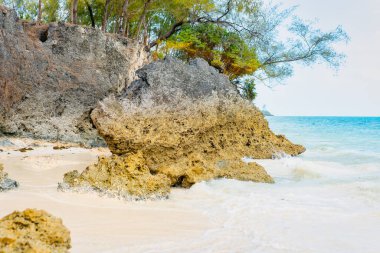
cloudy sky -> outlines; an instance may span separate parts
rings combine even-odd
[[[325,30],[332,30],[338,25],[342,25],[352,39],[348,45],[340,45],[339,50],[344,51],[347,56],[346,64],[337,73],[321,64],[311,67],[297,66],[293,77],[284,81],[282,85],[278,85],[271,89],[259,84],[258,91],[259,95],[255,103],[260,107],[266,105],[268,110],[276,115],[345,116],[380,116],[380,0],[299,0],[286,0],[287,5],[299,5],[297,14],[303,18],[314,20],[316,17],[319,21],[319,27]]]

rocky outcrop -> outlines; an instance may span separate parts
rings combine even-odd
[[[17,182],[13,180],[8,178],[8,174],[4,172],[4,169],[2,164],[0,164],[0,192],[5,191],[7,191],[18,187],[18,183]]]
[[[168,178],[163,175],[152,175],[144,159],[140,153],[128,156],[113,156],[109,158],[104,157],[100,157],[97,164],[89,166],[85,171],[80,174],[77,170],[64,174],[64,183],[59,185],[59,189],[64,190],[69,188],[75,190],[90,189],[113,196],[119,196],[128,199],[135,198],[135,199],[158,198],[163,198],[167,197],[170,191],[170,183]]]
[[[254,163],[247,164],[240,161],[221,161],[215,166],[206,166],[203,164],[194,164],[185,168],[174,164],[170,167],[163,167],[160,173],[153,172],[147,165],[146,161],[141,152],[140,153],[120,156],[114,155],[110,157],[100,157],[97,164],[89,166],[81,173],[76,170],[69,172],[64,175],[63,183],[60,183],[58,189],[64,191],[68,190],[81,191],[95,191],[113,197],[119,197],[130,200],[137,199],[151,199],[168,198],[170,191],[170,187],[178,186],[187,188],[198,182],[219,178],[237,179],[244,181],[263,182],[272,183],[273,180],[262,167]]]
[[[28,209],[22,212],[15,212],[1,219],[0,220],[0,252],[9,253],[41,252],[62,253],[69,252],[71,245],[70,233],[66,227],[62,224],[62,220],[51,215],[46,212],[41,210]]]
[[[112,153],[119,155],[134,153],[141,151],[147,159],[148,164],[154,167],[191,155],[197,155],[201,157],[220,160],[240,159],[244,156],[261,159],[271,158],[278,153],[285,153],[291,155],[298,155],[305,150],[302,146],[293,144],[283,136],[274,134],[269,128],[268,123],[259,110],[240,97],[235,87],[226,76],[220,74],[204,60],[197,59],[187,64],[175,59],[170,58],[165,60],[152,63],[144,67],[137,72],[140,79],[130,85],[119,99],[107,98],[92,112],[92,119],[99,132],[104,138]]]
[[[145,51],[138,44],[128,41],[124,38],[106,34],[96,29],[59,23],[54,23],[47,25],[19,21],[15,12],[0,6],[0,134],[24,136],[28,137],[86,143],[92,146],[103,142],[90,120],[90,113],[97,103],[110,94],[119,92],[134,79],[135,70],[143,66],[147,58]]]
[[[163,61],[154,62],[136,72],[140,79],[133,82],[119,98],[108,97],[92,112],[91,117],[100,134],[105,140],[114,156],[106,159],[106,166],[112,171],[114,164],[120,164],[119,161],[137,155],[143,158],[137,162],[149,175],[163,175],[170,180],[170,186],[189,187],[197,182],[221,177],[269,183],[274,181],[262,167],[254,163],[246,164],[240,161],[245,156],[256,158],[270,158],[279,153],[298,155],[305,150],[302,146],[293,144],[283,136],[277,136],[269,129],[268,124],[259,110],[239,96],[238,92],[226,76],[220,74],[205,61],[198,59],[186,64],[178,60],[169,58]],[[104,174],[107,169],[102,164],[88,167],[82,174],[74,173],[64,180],[70,185],[76,186],[75,182],[84,182],[95,187],[97,183],[86,176],[90,174]],[[123,177],[122,185],[132,184],[131,177]],[[106,172],[107,179],[112,172]],[[106,188],[113,187],[111,182]]]

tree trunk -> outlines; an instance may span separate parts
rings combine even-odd
[[[113,33],[118,33],[119,29],[120,29],[119,25],[119,21],[121,20],[117,19],[116,20],[114,26]]]
[[[72,5],[72,7],[71,20],[73,24],[77,24],[78,23],[77,20],[77,14],[78,4],[78,0],[73,0]]]
[[[122,34],[126,31],[126,27],[127,17],[128,19],[127,15],[128,13],[127,12],[129,4],[129,0],[125,0],[123,6],[122,10],[121,21],[119,33]]]
[[[137,31],[136,36],[137,39],[140,35],[143,24],[144,25],[146,17],[146,15],[149,5],[150,4],[152,0],[145,0],[144,7],[143,11],[140,17]]]
[[[148,45],[149,36],[148,31],[148,24],[150,21],[149,19],[148,22],[145,22],[144,25],[143,41],[143,44],[146,48]]]
[[[108,18],[109,13],[108,11],[110,2],[112,1],[110,0],[106,0],[104,12],[103,17],[102,23],[102,27],[101,29],[104,33],[106,30],[106,29]]]
[[[129,37],[129,33],[130,27],[129,23],[127,21],[126,26],[124,36],[128,38]]]
[[[38,5],[38,19],[37,17],[38,22],[40,22],[42,18],[42,0],[39,0]]]
[[[95,21],[93,13],[93,11],[92,7],[88,1],[86,0],[86,3],[89,14],[91,21],[92,27],[95,28]]]

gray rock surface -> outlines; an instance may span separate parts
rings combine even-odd
[[[0,147],[12,147],[16,145],[11,141],[7,139],[4,139],[0,138]]]
[[[14,180],[8,178],[8,174],[3,171],[3,167],[0,163],[0,192],[5,191],[7,191],[18,187],[18,183]]]
[[[177,105],[182,103],[185,100],[197,101],[211,98],[213,94],[221,96],[230,96],[241,99],[235,86],[231,84],[227,76],[220,74],[215,68],[211,66],[204,60],[199,58],[192,60],[187,64],[175,58],[167,57],[165,60],[154,62],[143,67],[136,72],[139,79],[135,81],[129,86],[125,88],[123,94],[119,97],[124,97],[128,98],[128,102],[132,102],[139,107],[141,103],[148,104],[149,108],[155,106],[164,105],[175,109]]]
[[[3,191],[7,191],[18,187],[18,183],[14,180],[7,178],[3,179],[5,180],[0,181],[0,192]]]
[[[137,43],[132,43],[121,37],[105,34],[95,29],[58,23],[43,25],[18,20],[15,12],[0,6],[0,134],[84,143],[90,145],[96,145],[103,142],[90,120],[90,112],[99,101],[111,94],[116,94],[134,79],[135,70],[143,66],[147,58],[145,51]]]

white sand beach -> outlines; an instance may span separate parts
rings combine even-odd
[[[140,244],[146,246],[165,243],[165,241],[196,240],[202,236],[204,232],[212,227],[206,216],[198,210],[186,208],[179,208],[172,200],[131,202],[99,196],[95,194],[85,194],[57,191],[57,185],[62,179],[63,174],[68,171],[74,169],[82,170],[87,166],[96,161],[98,155],[109,155],[108,149],[87,149],[75,147],[61,150],[52,150],[55,144],[13,139],[12,142],[17,144],[17,147],[1,147],[0,158],[0,163],[4,164],[10,178],[17,180],[20,185],[19,189],[0,194],[0,218],[16,210],[23,210],[27,208],[43,209],[62,219],[65,225],[71,231],[72,241],[72,252],[123,252],[127,249],[137,248],[133,252],[139,251]],[[27,145],[33,146],[38,143],[38,147],[33,147],[34,150],[23,153],[15,150]]]
[[[97,155],[109,155],[108,149],[87,149],[76,147],[60,150],[53,150],[54,144],[38,142],[34,150],[23,153],[15,150],[24,146],[34,146],[32,141],[14,139],[15,147],[1,147],[0,160],[11,178],[19,181],[20,185],[18,189],[0,194],[0,217],[15,211],[30,208],[43,209],[60,218],[71,232],[73,253],[104,252],[226,252],[305,253],[303,252],[334,253],[378,253],[380,246],[378,239],[380,224],[379,188],[378,184],[379,170],[378,166],[345,166],[332,162],[307,161],[301,158],[285,158],[277,160],[258,160],[276,180],[276,184],[261,184],[231,180],[216,180],[197,184],[187,190],[174,188],[169,199],[154,201],[127,201],[105,197],[101,197],[94,193],[57,192],[57,183],[61,181],[65,172],[74,169],[82,170],[88,165],[96,161]]]

